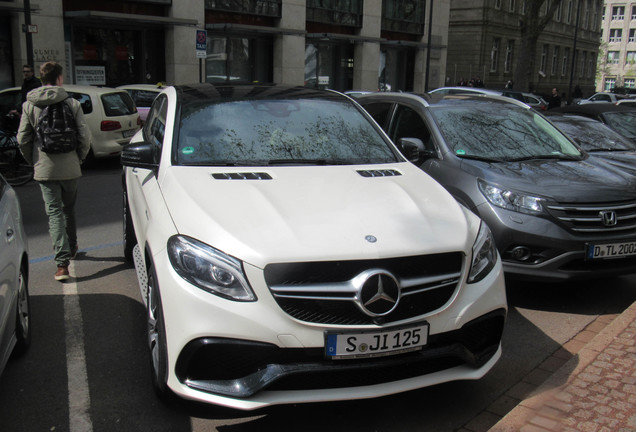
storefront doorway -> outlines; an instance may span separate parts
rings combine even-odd
[[[75,25],[71,27],[73,82],[77,84],[102,85],[113,87],[126,84],[165,82],[165,36],[163,30],[151,28],[139,29]]]

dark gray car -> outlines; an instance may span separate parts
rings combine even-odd
[[[497,96],[446,96],[441,98],[400,93],[379,93],[360,97],[358,101],[401,148],[410,159],[449,190],[457,200],[480,216],[491,228],[508,275],[550,281],[636,273],[636,175],[600,158],[592,158],[558,130],[544,117],[526,105]]]

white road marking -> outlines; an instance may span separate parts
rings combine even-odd
[[[86,365],[83,334],[83,325],[76,281],[72,278],[68,282],[63,283],[65,330],[65,335],[67,358],[68,393],[69,403],[69,432],[92,432],[93,428],[89,413],[90,405],[90,397]],[[69,268],[71,274],[75,275],[75,266],[71,260]]]

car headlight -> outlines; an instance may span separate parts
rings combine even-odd
[[[543,212],[543,198],[533,196],[509,190],[502,189],[496,186],[490,184],[480,179],[478,183],[480,190],[490,203],[496,206],[506,209],[525,213],[534,214]]]
[[[475,242],[473,246],[473,253],[471,266],[468,278],[468,283],[475,283],[485,278],[488,273],[490,272],[497,262],[498,254],[492,234],[490,230],[486,224],[482,222]]]
[[[170,261],[177,274],[192,284],[211,293],[230,300],[239,301],[255,301],[256,297],[249,285],[243,271],[241,262],[237,259],[223,253],[201,242],[184,236],[177,235],[171,237],[168,241],[168,253]]]

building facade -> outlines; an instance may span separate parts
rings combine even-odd
[[[65,66],[65,83],[115,86],[133,83],[157,83],[179,84],[196,82],[243,81],[271,82],[346,90],[376,90],[381,89],[421,91],[443,85],[445,73],[450,0],[431,0],[111,0],[30,0],[30,14],[25,13],[22,1],[0,0],[0,89],[21,83],[21,67],[28,62],[26,34],[22,29],[29,14],[31,25],[24,29],[31,32],[33,61],[36,69],[46,61],[56,61]]]
[[[602,32],[597,87],[597,91],[610,91],[616,87],[636,88],[636,1],[606,1],[603,7]]]
[[[450,85],[478,76],[490,88],[502,88],[513,79],[521,42],[519,23],[526,2],[522,0],[451,0],[446,83]],[[584,95],[589,96],[595,91],[595,79],[601,26],[602,0],[561,0],[559,7],[537,41],[533,69],[530,73],[529,88],[515,89],[549,95],[554,87],[567,94],[570,88],[580,87]],[[540,14],[545,15],[551,2],[547,0],[543,4]]]

